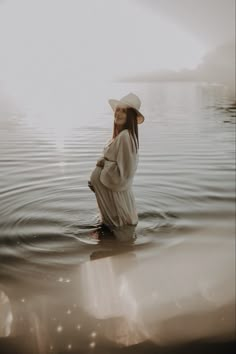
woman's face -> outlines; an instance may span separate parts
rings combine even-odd
[[[117,107],[116,108],[114,116],[115,124],[119,126],[122,126],[126,123],[127,119],[127,108],[119,106]]]

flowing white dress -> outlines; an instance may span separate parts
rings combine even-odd
[[[125,129],[114,139],[104,147],[103,155],[104,161],[104,166],[103,168],[96,166],[90,177],[90,181],[94,189],[100,213],[101,220],[104,224],[117,227],[127,225],[137,225],[138,221],[138,217],[136,209],[136,205],[134,195],[132,189],[133,178],[138,165],[138,152],[137,154],[134,141],[128,130]]]

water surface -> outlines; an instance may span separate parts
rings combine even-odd
[[[122,242],[135,230],[119,229],[115,239],[98,227],[99,216],[94,195],[87,186],[87,181],[104,146],[111,134],[113,117],[108,105],[91,117],[88,110],[80,117],[51,118],[46,120],[29,111],[22,114],[0,114],[0,166],[1,170],[0,191],[1,198],[0,211],[0,346],[7,352],[21,353],[114,352],[125,350],[154,351],[164,345],[172,351],[175,344],[188,345],[193,341],[229,341],[224,345],[229,345],[234,329],[234,298],[235,166],[235,110],[225,88],[191,83],[143,83],[114,85],[103,95],[107,97],[120,97],[131,90],[142,97],[145,122],[140,128],[140,160],[134,183],[139,218],[135,242]]]

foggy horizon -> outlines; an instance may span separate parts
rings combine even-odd
[[[139,78],[143,75],[148,80],[152,74],[151,80],[179,80],[193,79],[228,85],[232,91],[234,87],[234,58],[222,51],[221,47],[235,36],[233,30],[235,24],[234,11],[234,2],[230,0],[187,1],[179,0],[175,3],[161,0],[154,1],[132,0],[119,2],[103,0],[96,2],[90,0],[77,2],[73,0],[69,2],[63,1],[11,0],[0,1],[0,38],[2,53],[0,60],[0,89],[7,96],[12,97],[21,107],[34,107],[45,106],[45,111],[51,109],[63,99],[64,110],[76,110],[78,91],[81,98],[80,103],[89,102],[91,97],[96,97],[101,85],[119,81],[123,78]],[[217,67],[212,66],[212,60],[218,59],[218,55],[224,59]],[[218,54],[209,62],[207,58],[214,50]],[[221,26],[217,23],[221,17]],[[105,96],[100,96],[96,103],[101,99]],[[219,78],[219,68],[221,73]]]

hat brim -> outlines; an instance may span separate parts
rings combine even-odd
[[[137,113],[137,122],[138,124],[142,124],[143,123],[145,118],[144,117],[137,109],[133,107],[123,103],[123,102],[120,101],[115,99],[109,99],[108,101],[113,111],[115,111],[116,107],[119,105],[126,107],[129,107],[134,109]]]

